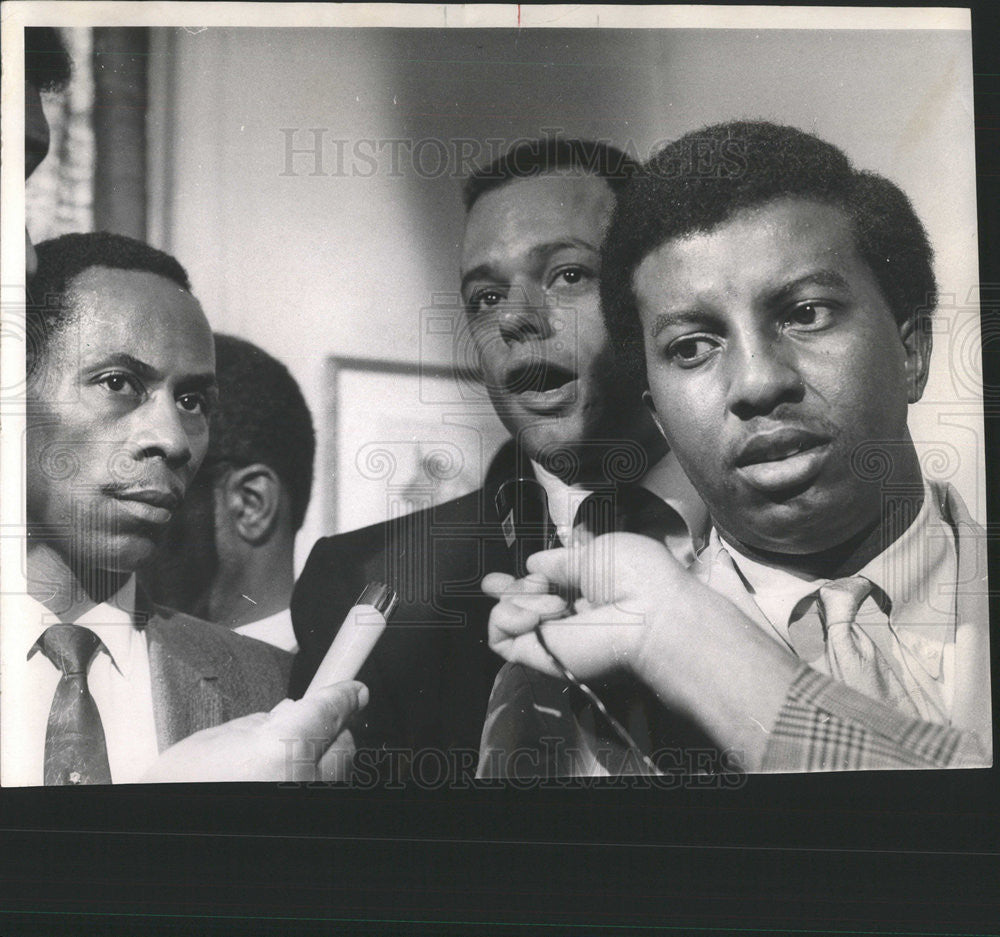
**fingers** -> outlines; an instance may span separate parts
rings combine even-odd
[[[541,594],[550,592],[550,584],[544,577],[530,574],[521,580],[510,575],[502,573],[491,573],[486,575],[482,581],[482,587],[484,592],[494,598],[501,599],[514,594],[529,593]]]
[[[567,575],[568,560],[571,550],[562,547],[533,554],[526,560],[526,565],[530,574],[539,575],[552,582],[563,585],[568,584]]]
[[[541,594],[524,594],[508,596],[504,601],[536,614],[541,621],[556,617],[560,617],[567,610],[567,602],[560,596],[548,593]]]
[[[671,555],[664,545],[644,536],[627,533],[613,533],[600,536],[580,545],[537,553],[528,558],[527,567],[533,575],[540,575],[557,586],[566,594],[578,592],[596,605],[611,603],[632,592],[647,592],[652,588],[668,592],[684,570]]]
[[[599,604],[612,601],[616,598],[617,583],[620,578],[615,563],[615,548],[619,534],[600,536],[570,548],[563,548],[535,554],[528,558],[527,565],[532,574],[541,576],[560,587],[568,594],[583,593],[586,597]]]
[[[534,584],[521,580],[513,583],[510,591],[503,595],[497,605],[491,610],[490,624],[500,632],[510,635],[522,634],[535,628],[540,622],[560,617],[567,611],[567,603],[562,597],[546,592],[516,591],[523,583],[527,589],[534,588]]]
[[[508,592],[512,584],[516,582],[515,577],[504,573],[488,573],[482,580],[481,586],[485,594],[498,599]]]
[[[338,736],[349,719],[368,703],[368,688],[358,681],[344,681],[318,690],[308,697],[294,702],[284,701],[270,712],[275,728],[299,738],[324,739],[331,741]]]
[[[495,649],[497,644],[519,635],[529,632],[539,625],[541,620],[538,614],[534,611],[509,601],[502,601],[495,606],[491,612],[488,629],[490,645]]]

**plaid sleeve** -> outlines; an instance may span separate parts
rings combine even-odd
[[[794,772],[913,768],[988,767],[992,763],[975,734],[911,718],[807,667],[803,667],[791,686],[771,734],[761,767],[762,772]]]

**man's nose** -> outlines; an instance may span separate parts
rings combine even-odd
[[[549,338],[553,332],[552,323],[550,318],[552,311],[545,301],[544,295],[522,286],[513,285],[510,289],[499,318],[499,328],[502,339],[508,346],[520,342]]]
[[[779,338],[758,334],[742,335],[732,345],[726,361],[729,374],[727,408],[740,419],[747,419],[772,412],[779,404],[800,401],[804,393],[804,386],[794,354]]]
[[[155,393],[132,414],[138,422],[131,443],[136,458],[162,458],[173,468],[179,468],[187,464],[192,458],[191,439],[172,393]]]

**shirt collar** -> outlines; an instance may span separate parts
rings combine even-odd
[[[947,571],[956,563],[954,536],[942,513],[941,505],[934,490],[925,483],[924,500],[918,515],[904,532],[882,552],[857,572],[877,586],[888,600],[892,627],[900,641],[927,671],[934,674],[940,671],[941,656],[955,624],[929,622],[918,613],[915,620],[910,620],[909,609],[921,607],[913,600],[929,594],[936,584],[955,580]],[[784,632],[796,607],[802,599],[818,590],[830,579],[804,579],[781,568],[752,559],[719,537],[717,530],[712,528],[707,554],[714,561],[721,549],[728,554],[756,603],[771,623]]]
[[[74,623],[89,628],[99,637],[116,668],[127,678],[131,652],[132,642],[142,635],[135,623],[136,578],[133,574],[119,591],[104,602],[94,607],[79,617]],[[35,611],[35,627],[32,631],[32,643],[27,651],[29,658],[37,646],[37,641],[46,628],[58,620],[41,602],[29,597]]]
[[[676,511],[686,525],[696,552],[707,542],[709,527],[708,510],[672,452],[668,452],[665,456],[652,466],[639,482],[640,486],[651,492]],[[532,461],[531,465],[539,482],[545,490],[548,499],[550,516],[559,531],[571,529],[579,506],[590,492],[581,486],[570,486],[540,465]]]
[[[714,526],[709,537],[708,553],[713,560],[722,552],[728,555],[744,584],[767,619],[783,632],[787,627],[793,610],[803,598],[817,590],[826,580],[804,579],[780,567],[774,566],[752,559],[730,544],[722,540]]]
[[[945,562],[948,552],[947,538],[938,535],[941,529],[950,530],[942,515],[940,505],[934,491],[925,484],[923,504],[915,519],[883,552],[874,558],[858,573],[878,585],[891,601],[920,593],[922,584]]]
[[[877,585],[889,598],[893,610],[891,622],[898,639],[922,668],[935,678],[941,673],[944,646],[953,639],[956,622],[954,616],[933,618],[926,612],[939,603],[948,586],[955,583],[957,575],[957,549],[953,529],[944,517],[937,491],[925,484],[924,501],[917,516],[908,528],[879,555],[867,564],[859,573]]]
[[[233,628],[233,632],[260,640],[292,653],[298,652],[298,645],[294,630],[290,609],[286,608],[265,618]]]
[[[549,515],[561,538],[572,528],[577,509],[590,492],[581,486],[575,485],[568,485],[557,476],[532,460],[531,465],[537,479],[545,490]]]

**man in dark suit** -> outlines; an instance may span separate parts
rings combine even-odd
[[[484,486],[472,494],[408,516],[320,541],[314,548],[292,598],[292,616],[301,651],[293,672],[292,695],[306,686],[353,601],[369,579],[386,580],[401,593],[401,606],[360,676],[371,688],[373,702],[356,728],[359,767],[388,775],[440,782],[473,774],[487,701],[500,661],[487,647],[486,628],[491,602],[480,590],[481,577],[492,569],[515,569],[494,499],[505,481],[521,478],[545,490],[553,541],[569,538],[578,505],[595,489],[606,489],[619,475],[641,478],[654,463],[659,476],[654,492],[675,507],[667,538],[689,560],[692,540],[705,521],[702,505],[677,467],[665,459],[666,447],[639,401],[626,401],[615,375],[599,302],[600,248],[620,188],[634,168],[624,153],[600,144],[551,138],[520,145],[469,180],[465,195],[467,218],[461,261],[463,303],[482,372],[494,408],[514,438],[505,445],[488,470]]]
[[[26,487],[27,593],[4,625],[3,783],[9,785],[115,783],[149,780],[279,780],[302,776],[312,737],[331,740],[365,697],[359,684],[347,684],[303,705],[284,701],[290,657],[271,646],[151,604],[136,589],[135,570],[150,554],[204,456],[208,441],[208,415],[215,393],[213,340],[208,324],[178,261],[137,241],[111,234],[76,234],[41,243],[27,307],[25,475]],[[286,739],[302,738],[301,749],[288,750]]]

